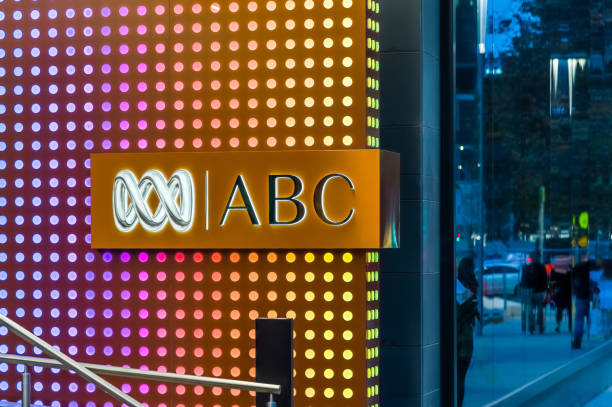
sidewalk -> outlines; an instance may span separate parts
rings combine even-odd
[[[508,318],[503,322],[487,324],[484,328],[483,336],[475,338],[473,361],[467,374],[464,407],[480,407],[495,400],[540,376],[547,373],[603,341],[597,337],[590,340],[584,336],[582,350],[571,350],[570,345],[571,340],[570,335],[567,331],[567,320],[562,321],[562,333],[555,333],[554,311],[546,310],[546,330],[544,334],[526,335],[522,334],[520,316]]]
[[[611,387],[590,402],[585,405],[585,407],[608,407],[612,406],[612,387]]]

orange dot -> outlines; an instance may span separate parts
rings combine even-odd
[[[230,273],[230,279],[232,282],[236,282],[240,280],[240,274],[237,272],[234,272]]]
[[[249,254],[248,258],[251,263],[254,263],[258,261],[258,254],[254,252],[253,252]]]
[[[254,310],[251,310],[249,313],[249,319],[253,320],[257,319],[259,315],[258,311]]]
[[[255,291],[250,291],[248,297],[250,301],[255,301],[259,298],[259,294]]]
[[[219,252],[215,252],[211,257],[211,258],[214,263],[218,263],[220,262],[222,258],[220,253]]]
[[[278,278],[277,273],[273,272],[271,272],[267,274],[267,277],[268,281],[273,282],[275,282],[277,279]]]
[[[255,118],[249,118],[248,122],[248,126],[251,128],[253,128],[257,127],[258,123],[257,119]],[[254,147],[253,145],[252,147]]]
[[[233,358],[237,358],[239,357],[241,352],[240,351],[238,348],[232,348],[230,352],[230,354],[232,357]]]
[[[231,376],[234,377],[238,377],[240,374],[240,369],[237,367],[233,367],[230,371]]]
[[[234,339],[238,339],[240,336],[240,331],[237,329],[232,329],[230,332],[230,336]]]
[[[248,141],[248,145],[253,148],[254,146],[255,148],[258,144],[258,142],[257,138],[253,137],[250,137]]]
[[[230,299],[233,301],[238,301],[240,298],[240,292],[238,291],[232,291],[230,294]]]
[[[276,144],[276,138],[274,137],[269,137],[267,140],[267,145],[270,147],[274,147]]]
[[[259,276],[257,272],[251,271],[253,272],[250,272],[248,277],[251,282],[256,282],[259,278]]]
[[[240,312],[237,310],[232,310],[230,313],[230,318],[233,320],[238,320],[240,317]]]
[[[230,139],[229,143],[231,147],[235,148],[239,146],[239,139],[235,137],[234,137]]]
[[[278,257],[276,253],[273,252],[269,252],[267,256],[267,260],[269,263],[273,263],[277,261]]]
[[[258,105],[258,103],[257,99],[252,98],[250,99],[249,99],[247,103],[249,108],[253,109],[257,107]]]
[[[220,329],[216,328],[212,330],[211,336],[212,334],[213,338],[218,339],[222,337],[222,331]]]

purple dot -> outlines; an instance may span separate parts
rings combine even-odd
[[[147,27],[144,25],[139,25],[137,28],[137,32],[139,35],[143,35],[146,34],[147,30]]]
[[[112,259],[112,254],[109,252],[104,252],[102,257],[104,262],[110,262]]]
[[[129,309],[122,309],[121,313],[121,317],[125,319],[128,319],[131,315],[131,311],[130,313]]]
[[[127,252],[122,252],[120,257],[122,262],[128,262],[130,259],[130,254]]]
[[[130,292],[127,290],[122,290],[121,294],[121,298],[124,300],[128,300],[131,296]]]
[[[148,277],[148,273],[145,271],[141,271],[139,274],[139,280],[142,281],[147,281],[149,276]]]
[[[113,293],[109,290],[105,290],[103,293],[103,298],[106,300],[111,300],[113,295],[111,294]]]
[[[104,36],[109,36],[111,34],[111,30],[109,26],[103,26],[101,30],[101,34]]]
[[[122,139],[120,143],[120,147],[123,149],[125,149],[129,148],[130,144],[130,142],[126,139]],[[126,121],[122,121],[120,126],[122,130],[127,130],[128,127],[129,129],[129,123]]]
[[[140,254],[139,252],[138,258],[141,263],[148,261],[148,254],[145,252],[141,252]],[[139,143],[140,145],[140,140]]]
[[[127,271],[123,271],[121,274],[121,280],[125,282],[125,281],[129,281],[131,277],[129,272]]]
[[[129,328],[125,327],[121,329],[121,336],[125,338],[129,337],[131,334],[131,330]]]
[[[138,146],[140,149],[144,149],[146,148],[148,144],[146,140],[144,139],[140,139],[138,142]],[[140,128],[140,124],[139,122],[139,126]]]
[[[142,338],[144,338],[148,337],[149,333],[149,330],[146,328],[140,328],[139,331],[139,336]]]
[[[125,25],[124,25],[119,28],[119,34],[123,36],[127,35],[129,32],[129,28]]]
[[[111,11],[109,7],[103,7],[101,11],[101,15],[104,17],[109,17],[111,13]]]
[[[131,390],[131,386],[129,384],[125,383],[123,385],[122,383],[121,390],[125,393],[129,393]],[[123,350],[122,351],[123,353]]]
[[[149,352],[149,349],[146,347],[143,346],[139,348],[139,352],[140,356],[144,356],[142,357],[148,356]],[[142,384],[141,387],[142,389]]]
[[[129,11],[127,7],[125,6],[123,6],[119,8],[119,14],[124,17],[128,15]]]
[[[141,309],[139,312],[139,317],[142,319],[147,319],[149,314],[147,310],[145,309]]]
[[[144,82],[139,82],[137,86],[138,91],[143,92],[145,92],[146,91],[148,87],[146,83]]]
[[[112,125],[110,121],[104,121],[102,124],[102,129],[106,131],[110,130],[112,127]],[[103,148],[108,149],[111,147],[110,140],[108,144],[105,144],[103,141]]]
[[[137,7],[137,13],[139,16],[143,16],[145,15],[147,10],[145,6],[142,5]]]
[[[85,256],[85,260],[90,263],[94,261],[95,260],[95,256],[94,253],[90,252],[88,252]]]
[[[141,290],[139,293],[139,299],[143,301],[147,299],[148,297],[148,292],[144,290]]]
[[[119,50],[120,54],[124,55],[128,53],[129,51],[129,46],[125,44],[122,44],[119,48]],[[125,73],[124,71],[123,73]]]
[[[111,281],[113,276],[111,272],[107,270],[107,271],[104,272],[102,278],[103,276],[103,280],[109,282],[107,281]]]
[[[119,71],[123,74],[125,74],[129,72],[129,68],[130,69],[128,64],[122,63],[119,67]]]
[[[84,144],[84,146],[86,150],[90,150],[93,149],[94,145],[94,142],[91,140],[86,140]]]
[[[119,89],[122,93],[125,93],[129,91],[129,84],[125,82],[124,82],[120,84]]]
[[[121,101],[119,105],[120,110],[124,112],[128,110],[130,105],[129,104],[127,101]]]
[[[104,346],[104,351],[103,351],[105,356],[111,356],[113,353],[113,351],[112,347],[108,346],[106,346],[105,348]],[[110,404],[112,407],[112,404],[111,403],[107,403]]]
[[[137,51],[139,54],[143,54],[146,53],[147,49],[147,46],[144,44],[139,44],[137,47]]]
[[[145,73],[147,70],[147,65],[144,63],[139,63],[137,67],[137,69],[139,73]]]
[[[109,55],[111,52],[111,47],[108,45],[103,45],[101,48],[101,53],[104,55]]]
[[[103,335],[106,337],[111,337],[113,335],[113,331],[112,328],[108,327],[105,327],[103,331]]]
[[[144,101],[139,101],[137,105],[139,111],[145,111],[147,108],[147,103]],[[146,124],[146,121],[145,122]]]
[[[111,72],[112,68],[110,64],[103,64],[101,68],[101,72],[104,74],[108,74]],[[102,90],[107,93],[110,91],[110,84],[106,83],[102,86]],[[108,86],[103,86],[106,85]]]
[[[108,83],[103,83],[102,87],[101,85],[101,89],[104,93],[108,93],[110,92],[112,88],[110,84]]]
[[[112,106],[110,102],[106,101],[102,103],[101,107],[104,112],[109,112],[111,110]]]

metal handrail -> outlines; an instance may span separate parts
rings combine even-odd
[[[62,366],[75,372],[85,379],[94,384],[103,391],[119,401],[126,404],[131,407],[144,407],[142,404],[90,370],[55,348],[51,345],[9,318],[0,312],[0,323],[8,328],[8,330],[28,343],[39,348],[46,354],[59,362]]]
[[[266,393],[270,394],[270,405],[274,405],[273,396],[281,393],[281,385],[234,380],[154,371],[77,362],[0,312],[0,324],[6,327],[13,333],[28,343],[39,348],[52,359],[15,355],[0,354],[0,362],[19,365],[38,366],[54,368],[73,371],[119,401],[133,407],[143,407],[143,405],[102,378],[97,374],[166,382],[245,390]],[[25,399],[26,395],[26,383],[30,377],[25,371],[22,385]]]
[[[229,389],[236,389],[266,393],[277,395],[281,393],[281,386],[279,385],[227,379],[190,375],[135,369],[88,363],[80,363],[81,365],[98,374],[103,375],[171,383],[177,384],[198,385],[210,387],[217,387]],[[5,363],[17,365],[39,366],[43,367],[70,370],[57,361],[53,359],[16,355],[4,354],[0,354],[0,363]]]

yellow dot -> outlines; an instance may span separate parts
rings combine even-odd
[[[348,87],[352,86],[353,82],[352,78],[350,77],[344,77],[342,81],[343,85],[343,86]]]
[[[343,333],[343,339],[347,341],[351,340],[353,337],[353,335],[352,331],[348,330],[345,330]]]
[[[344,350],[343,353],[343,358],[346,360],[348,360],[352,359],[353,355],[353,352],[350,350]]]
[[[323,83],[325,87],[329,87],[333,86],[334,80],[333,82],[333,78],[329,77],[325,77],[327,78],[324,78]]]
[[[310,97],[308,97],[304,99],[304,105],[309,108],[313,106],[315,102],[314,103],[314,98]]]
[[[334,297],[334,294],[332,292],[328,291],[324,293],[324,297],[325,301],[329,302],[333,301]]]
[[[330,388],[326,388],[324,391],[324,396],[327,398],[332,398],[334,395],[334,390]]]
[[[307,282],[313,282],[315,279],[315,274],[312,272],[307,272],[304,277]]]
[[[345,146],[350,146],[353,142],[353,138],[351,136],[347,135],[343,137],[342,141]]]
[[[276,311],[274,310],[270,310],[267,315],[268,318],[277,318],[278,315]]]
[[[349,320],[350,322],[353,318],[353,315],[351,311],[345,311],[343,314],[343,319],[348,322]]]
[[[307,330],[305,333],[305,338],[308,340],[313,340],[315,337],[315,332],[312,330]]]
[[[305,352],[305,357],[308,359],[313,359],[315,356],[315,351],[311,349],[307,349]]]
[[[292,263],[296,261],[296,257],[295,253],[291,252],[286,254],[286,260],[288,263]],[[289,274],[294,274],[292,273],[288,273],[287,276],[289,276]]]
[[[290,19],[286,21],[285,26],[288,30],[291,30],[295,28],[295,21],[291,19]],[[287,3],[291,3],[293,2],[289,2]]]
[[[312,263],[315,259],[315,257],[313,253],[309,252],[305,255],[305,261],[309,263]]]
[[[334,355],[334,354],[333,350],[329,349],[328,349],[324,351],[324,355],[325,359],[329,360],[333,359]]]
[[[296,102],[294,98],[287,98],[285,102],[285,103],[288,108],[292,108],[294,107]]]
[[[346,106],[351,106],[353,102],[352,98],[349,96],[345,96],[343,99],[343,105]]]
[[[288,301],[294,301],[296,298],[296,293],[292,291],[288,291],[286,294],[286,297]]]
[[[353,376],[353,371],[350,369],[345,369],[343,372],[343,377],[348,380],[352,378]]]
[[[323,42],[324,47],[326,48],[330,48],[332,47],[334,42],[332,38],[325,38]]]
[[[314,118],[310,117],[306,117],[304,121],[305,125],[308,127],[312,127],[314,124]],[[312,142],[313,144],[314,142],[314,138]],[[309,145],[308,142],[307,145]],[[310,145],[312,145],[311,143]]]
[[[312,29],[314,26],[314,21],[311,19],[307,19],[304,21],[304,25],[306,29]]]
[[[304,83],[306,87],[311,88],[313,87],[315,82],[314,79],[309,77],[304,80]]]
[[[334,62],[332,58],[328,57],[323,60],[323,65],[327,68],[328,68],[332,67]]]
[[[325,369],[324,373],[324,377],[328,379],[332,379],[334,376],[334,371],[331,369]]]
[[[270,11],[272,11],[276,9],[276,2],[272,1],[268,1],[266,8]]]
[[[331,136],[326,136],[323,141],[326,146],[330,146],[333,145],[333,137]]]
[[[349,263],[352,262],[353,258],[353,256],[352,254],[347,252],[343,254],[343,260],[345,263]]]
[[[353,22],[351,18],[347,17],[343,19],[342,23],[345,28],[350,28],[352,26]]]
[[[307,291],[305,294],[305,299],[308,301],[313,301],[315,299],[315,295],[314,292],[311,291]]]
[[[348,302],[352,301],[353,297],[353,294],[350,292],[344,292],[343,295],[343,300],[346,302]]]
[[[349,8],[353,5],[353,1],[351,0],[343,0],[342,3],[343,7],[348,8]]]
[[[334,313],[331,311],[326,311],[324,314],[324,318],[326,321],[330,321],[334,319]]]
[[[332,117],[330,116],[326,116],[323,121],[323,124],[327,127],[328,127],[332,126],[334,121]],[[333,141],[333,138],[332,139]]]
[[[342,122],[344,126],[348,126],[352,125],[353,121],[352,117],[350,116],[344,116],[342,120]]]
[[[289,78],[285,81],[285,85],[287,88],[291,88],[295,87],[296,83],[295,79],[291,78]]]
[[[314,137],[310,136],[306,136],[304,140],[305,145],[310,147],[314,145],[315,142]]]
[[[351,47],[353,45],[353,41],[352,38],[348,37],[345,37],[342,42],[342,45],[346,48]]]
[[[314,320],[315,316],[315,313],[312,311],[307,311],[305,314],[305,316],[306,320],[310,321]]]
[[[327,273],[324,273],[324,280],[327,282],[332,282],[334,278],[334,277],[333,273],[329,272],[325,272]]]
[[[294,59],[290,58],[285,61],[286,68],[287,67],[289,69],[293,69],[295,67],[296,63]]]
[[[328,29],[332,27],[333,27],[333,20],[330,18],[325,18],[323,22],[323,26]]]
[[[304,43],[305,48],[310,49],[314,47],[314,40],[310,38],[309,38],[305,40]]]
[[[315,375],[315,370],[311,368],[309,368],[305,370],[305,376],[310,379],[312,379]]]
[[[285,121],[286,126],[289,127],[294,127],[296,123],[295,119],[292,117],[288,117]],[[295,145],[295,138],[291,137],[288,137],[286,140],[286,144],[289,146],[291,146]]]
[[[343,64],[343,66],[348,67],[352,66],[353,62],[352,58],[348,57],[344,57],[342,62]]]
[[[329,330],[326,330],[324,333],[324,338],[327,340],[332,340],[334,336],[334,335],[333,331]]]
[[[304,66],[309,69],[314,67],[315,63],[313,58],[307,58],[304,62]]]
[[[294,319],[296,318],[296,314],[295,311],[291,310],[288,310],[286,314],[286,318]]]
[[[326,107],[331,107],[333,104],[334,103],[333,98],[328,96],[324,98],[323,103]]]
[[[332,7],[333,7],[333,0],[325,0],[323,3],[324,7],[328,9]]]
[[[348,283],[349,281],[350,283],[353,279],[353,277],[352,273],[348,272],[345,272],[343,275],[343,280]]]
[[[307,398],[311,398],[315,396],[315,392],[314,388],[310,387],[305,389],[305,394]]]

